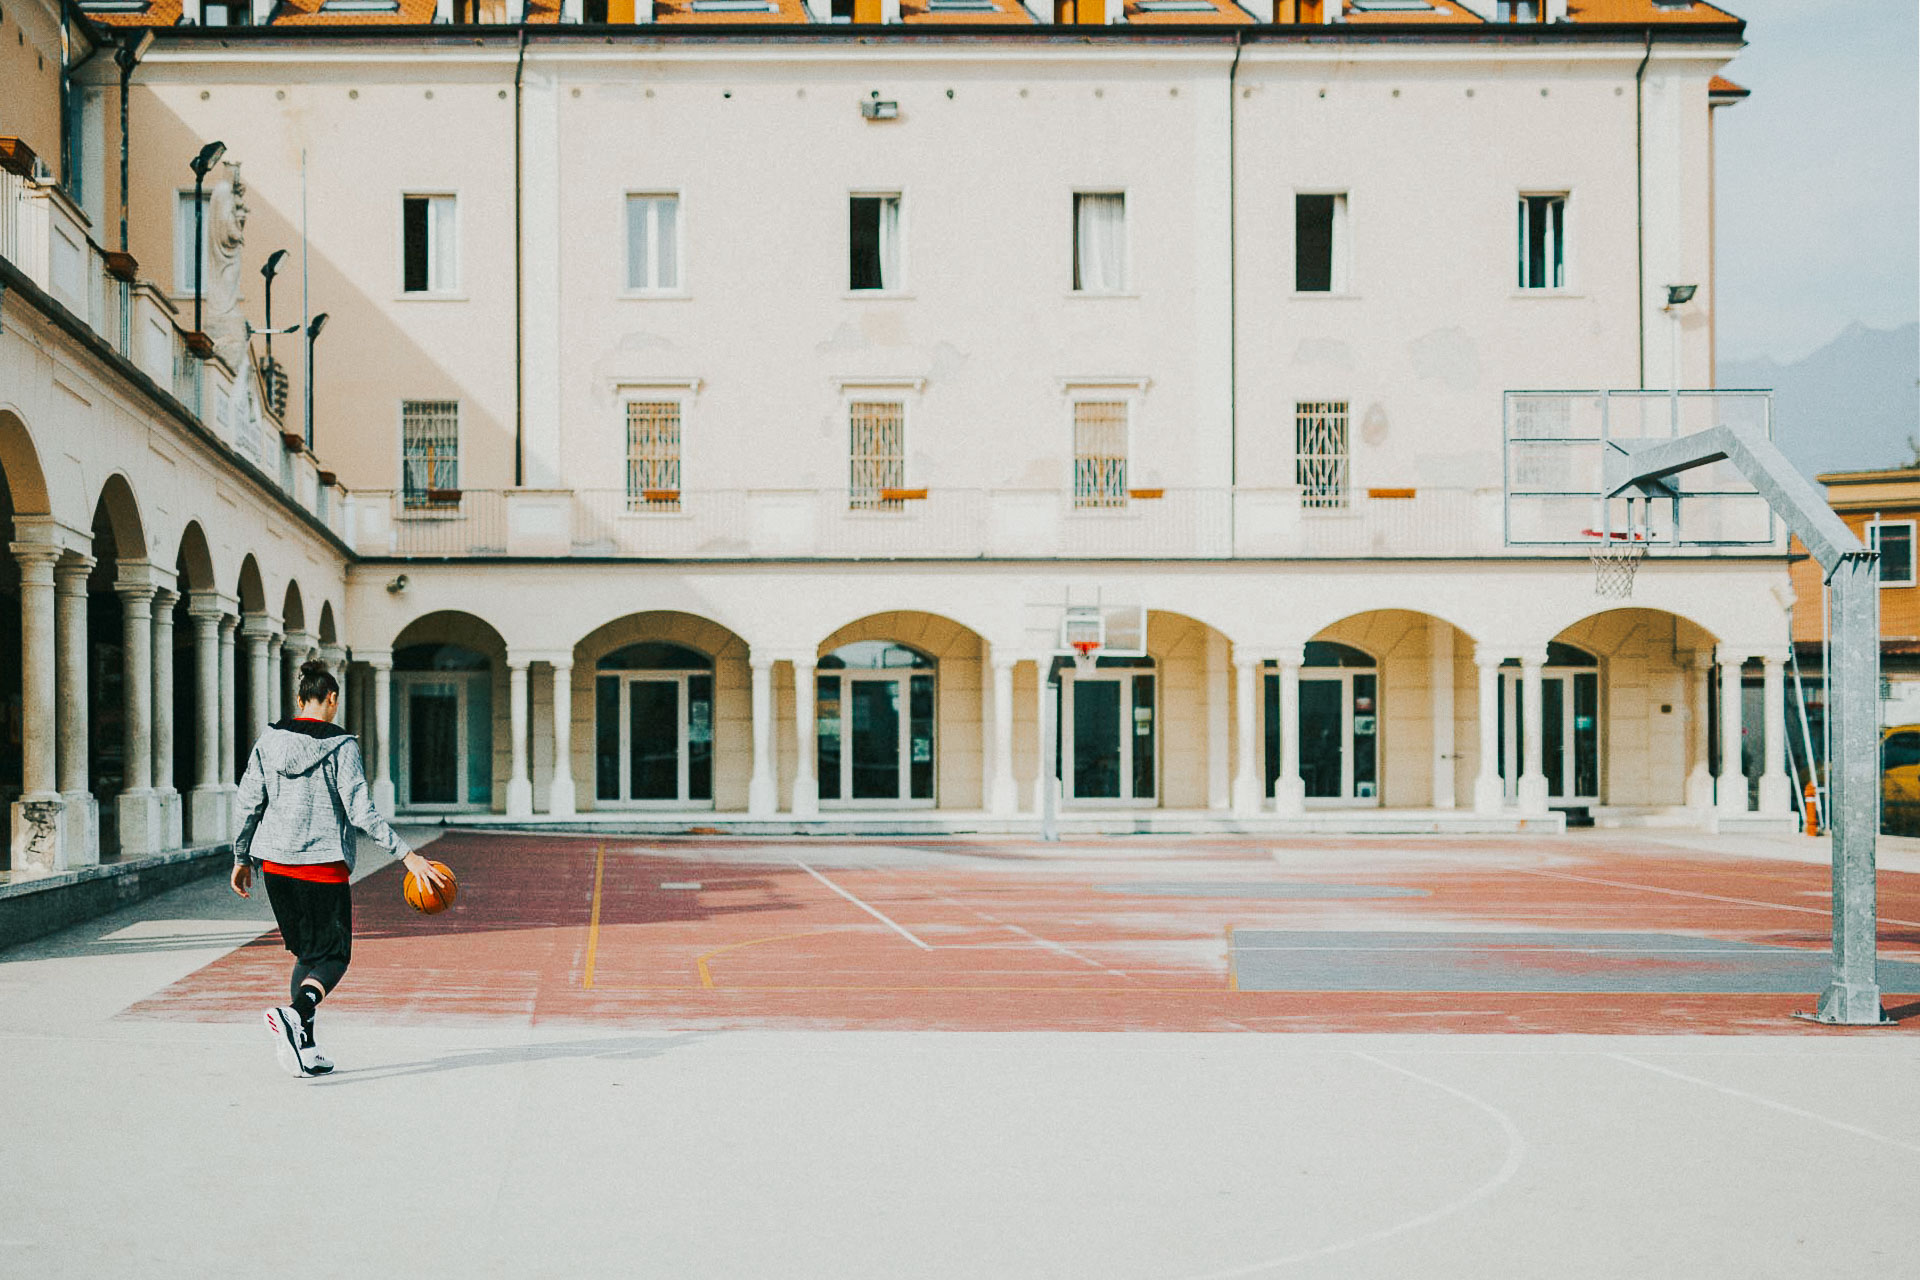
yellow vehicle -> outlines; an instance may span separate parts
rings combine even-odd
[[[1920,835],[1920,725],[1910,724],[1886,727],[1882,734],[1881,829],[1884,834],[1905,835]]]

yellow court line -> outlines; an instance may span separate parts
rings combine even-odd
[[[594,973],[601,912],[603,876],[606,845],[602,840],[597,846],[593,893],[585,963],[582,978],[582,989],[591,989],[594,985]]]
[[[704,989],[713,989],[715,985],[707,964],[708,959],[723,953],[742,948],[839,931],[832,929],[817,929],[803,932],[755,939],[730,944],[711,950],[696,957],[696,967]]]

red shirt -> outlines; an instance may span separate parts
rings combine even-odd
[[[349,882],[349,872],[346,862],[340,861],[318,864],[294,865],[280,864],[262,859],[261,866],[266,873],[309,882],[335,884],[345,884]]]

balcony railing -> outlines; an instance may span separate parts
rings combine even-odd
[[[424,505],[398,491],[356,491],[348,496],[348,539],[362,555],[431,558],[805,559],[1142,558],[1154,559],[1448,557],[1541,554],[1505,546],[1500,488],[1359,491],[1343,510],[1308,509],[1299,488],[1214,488],[1135,490],[1122,507],[1077,508],[1069,491],[1022,489],[911,489],[888,510],[853,509],[845,489],[718,489],[628,494],[620,490],[467,490]]]

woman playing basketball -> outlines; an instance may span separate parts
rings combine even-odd
[[[373,804],[357,738],[331,722],[338,709],[338,684],[322,661],[309,661],[300,668],[297,715],[268,727],[254,744],[237,796],[242,823],[234,842],[233,890],[248,898],[255,863],[262,867],[267,895],[286,947],[295,957],[288,1005],[267,1010],[265,1018],[284,1068],[301,1076],[326,1075],[334,1066],[315,1046],[313,1027],[316,1006],[339,982],[350,960],[352,927],[349,879],[354,859],[355,827],[401,859],[412,874],[438,887],[447,879],[426,859],[407,848]]]

